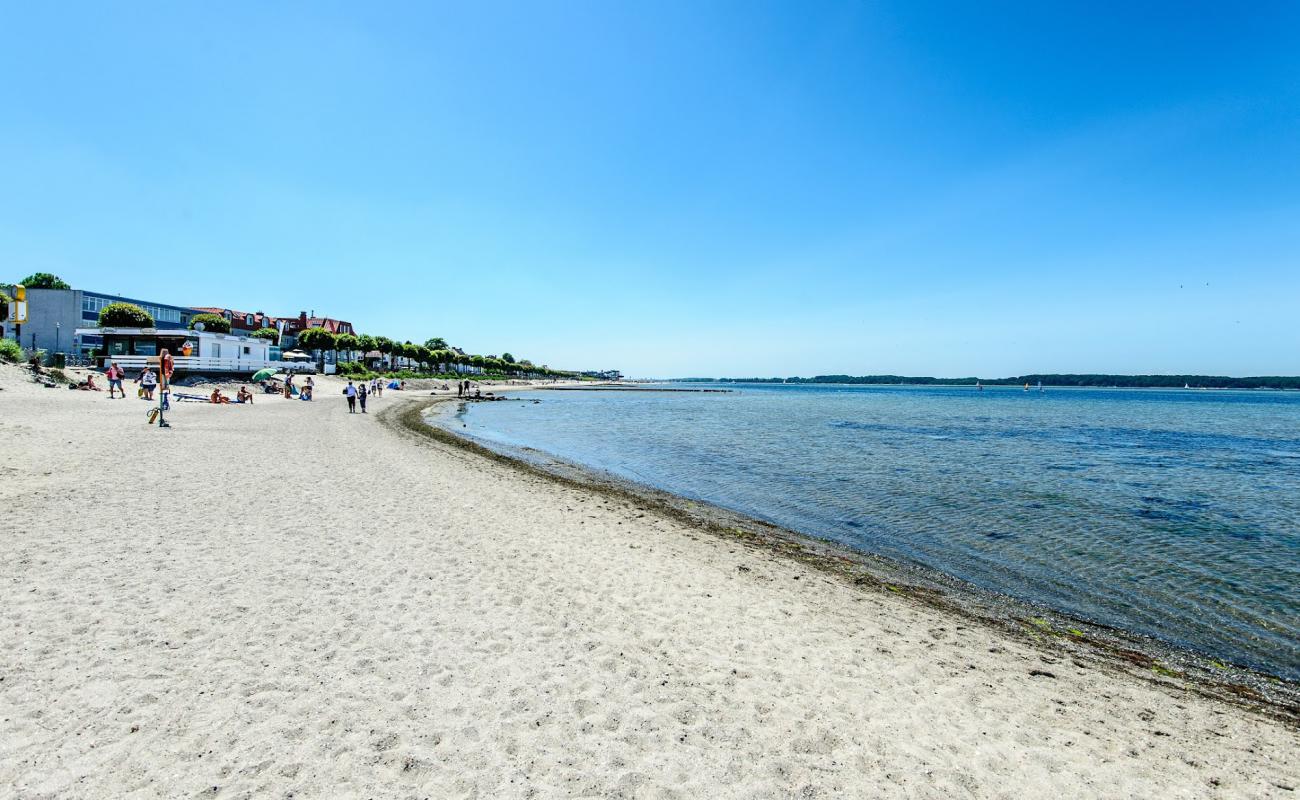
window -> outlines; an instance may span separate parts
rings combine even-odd
[[[136,303],[154,318],[155,322],[165,323],[180,324],[184,322],[184,317],[181,310],[147,303]],[[97,319],[99,313],[105,306],[117,301],[109,298],[83,295],[82,310],[84,319]]]
[[[249,346],[244,346],[243,349],[243,354],[245,355],[249,355],[251,351]]]

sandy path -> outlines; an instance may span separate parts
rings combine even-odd
[[[169,432],[143,425],[144,403],[22,385],[8,367],[0,373],[0,496],[6,508],[0,527],[0,797],[1006,797],[1296,797],[1300,738],[1294,730],[1226,705],[1073,664],[896,596],[859,591],[808,568],[696,532],[618,501],[551,483],[454,449],[415,441],[347,410],[331,382],[312,404],[268,398],[249,408],[179,405]]]

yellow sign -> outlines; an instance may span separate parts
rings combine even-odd
[[[26,288],[22,285],[14,285],[15,294],[14,301],[10,304],[9,315],[10,321],[15,324],[20,325],[26,323],[28,315],[26,297]]]

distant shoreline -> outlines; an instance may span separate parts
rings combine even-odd
[[[767,378],[712,378],[694,377],[665,379],[668,383],[733,383],[841,385],[978,386],[1022,386],[1026,384],[1036,387],[1040,384],[1045,388],[1128,388],[1300,390],[1300,376],[1255,376],[1241,377],[1197,375],[1064,374],[1055,373],[996,378],[940,378],[924,376],[878,375],[853,376],[836,374],[809,377]]]

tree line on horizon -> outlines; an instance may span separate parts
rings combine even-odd
[[[1237,377],[1201,375],[1130,375],[1108,374],[1032,374],[1003,378],[941,378],[924,376],[874,375],[855,376],[845,375],[822,375],[810,377],[730,378],[680,378],[684,382],[822,384],[875,385],[940,385],[973,386],[978,383],[987,386],[1037,384],[1058,387],[1137,388],[1185,388],[1262,389],[1300,389],[1300,376],[1271,376]]]

